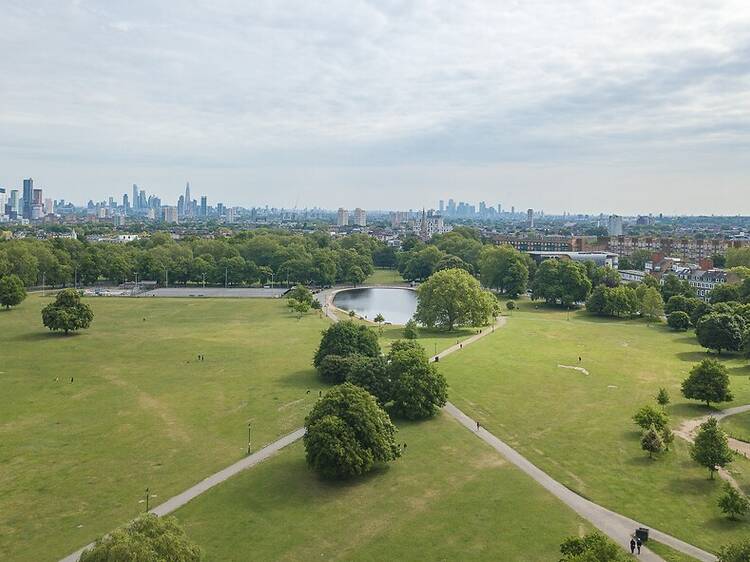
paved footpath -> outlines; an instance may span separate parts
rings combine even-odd
[[[595,504],[573,492],[549,476],[508,445],[483,428],[476,432],[476,422],[449,402],[443,409],[515,465],[588,521],[620,545],[626,543],[636,527],[643,526],[635,521]],[[208,490],[244,470],[256,465],[304,436],[305,429],[301,428],[273,443],[255,453],[208,477],[194,486],[149,511],[159,516],[171,513]],[[660,542],[703,562],[714,562],[718,559],[713,555],[685,542],[651,528],[650,537]],[[488,335],[506,323],[506,318],[498,317],[495,324],[432,357],[433,362],[454,353]],[[332,290],[317,294],[327,315],[334,323],[339,320],[331,307],[325,305],[332,303]],[[656,562],[664,560],[644,547],[639,559],[648,562]],[[77,562],[81,554],[90,544],[64,558],[59,562]],[[724,416],[729,415],[730,410],[726,410]]]
[[[148,512],[161,516],[171,513],[205,492],[240,472],[254,466],[270,457],[285,447],[297,441],[303,437],[305,432],[304,428],[300,428],[237,462],[210,476],[192,487],[152,509]],[[93,545],[93,542],[64,558],[59,562],[77,562],[82,552]]]

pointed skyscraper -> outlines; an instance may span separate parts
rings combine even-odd
[[[190,194],[190,185],[187,181],[185,192],[185,215],[189,216],[192,215],[192,200]]]

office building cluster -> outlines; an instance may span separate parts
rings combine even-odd
[[[5,187],[0,187],[0,222],[11,221],[28,221],[41,219],[46,215],[54,212],[55,202],[48,198],[44,198],[42,189],[34,187],[34,183],[32,178],[23,179],[21,189],[9,189]]]
[[[339,208],[336,217],[336,225],[340,227],[352,226],[363,227],[367,226],[367,220],[366,211],[360,208],[356,208],[351,214],[347,209]]]

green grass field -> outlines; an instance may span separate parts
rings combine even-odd
[[[394,269],[381,269],[379,268],[374,270],[372,274],[368,276],[364,283],[366,285],[385,285],[402,284],[406,282],[398,271]]]
[[[581,312],[569,314],[526,303],[510,317],[506,327],[440,363],[450,385],[450,400],[558,480],[589,499],[711,550],[750,532],[750,523],[734,523],[724,518],[716,505],[722,482],[707,480],[707,472],[690,460],[686,443],[676,441],[674,450],[653,462],[640,450],[638,433],[630,418],[636,409],[652,400],[661,385],[667,388],[674,402],[668,409],[674,421],[705,414],[706,407],[680,397],[679,386],[692,366],[707,355],[691,333],[678,333],[637,321],[598,320]],[[746,359],[723,357],[730,371],[735,405],[750,402],[750,369]],[[750,492],[750,461],[737,459],[731,470],[746,491]],[[578,356],[589,375],[561,366],[578,367]]]
[[[51,299],[32,295],[17,309],[0,312],[3,351],[0,366],[0,551],[4,560],[56,560],[137,514],[147,485],[161,502],[245,455],[248,422],[252,422],[252,442],[256,449],[301,426],[321,387],[310,362],[327,321],[312,313],[299,321],[287,310],[284,301],[247,299],[87,299],[96,313],[91,329],[69,337],[51,333],[41,325],[40,308]],[[205,361],[196,361],[197,353],[205,354]]]
[[[475,560],[551,561],[559,559],[559,543],[565,537],[588,529],[574,513],[452,419],[445,415],[426,422],[401,425],[397,439],[408,444],[405,456],[365,478],[346,483],[326,483],[306,468],[302,443],[295,444],[272,459],[206,493],[175,513],[192,539],[204,548],[207,562],[257,560]]]
[[[745,412],[747,413],[738,414],[734,416],[728,417],[721,422],[723,429],[730,435],[735,438],[746,442],[750,442],[750,412]]]

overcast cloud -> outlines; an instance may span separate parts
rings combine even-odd
[[[29,175],[53,197],[83,201],[123,194],[134,182],[172,202],[190,179],[194,194],[208,193],[210,203],[253,205],[397,208],[436,206],[439,197],[560,211],[750,214],[750,3],[746,0],[605,1],[355,1],[126,1],[0,1],[0,185],[15,188]]]

